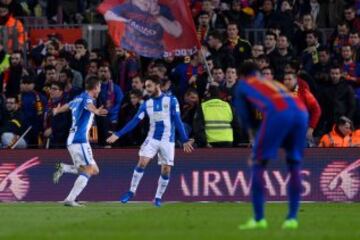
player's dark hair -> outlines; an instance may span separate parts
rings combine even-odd
[[[161,84],[161,80],[158,76],[154,76],[155,75],[151,76],[147,76],[144,78],[146,82],[147,81],[151,81],[157,85],[160,85]]]
[[[253,62],[245,62],[240,66],[239,71],[239,75],[241,76],[245,76],[245,77],[253,74],[257,72],[259,72],[259,68],[257,64]]]
[[[94,76],[90,76],[90,77],[86,79],[85,88],[87,90],[93,90],[97,85],[101,83],[100,79],[98,77]]]

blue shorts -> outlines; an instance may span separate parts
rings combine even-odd
[[[277,155],[279,148],[283,147],[287,153],[287,158],[295,161],[299,161],[303,158],[303,154],[306,143],[306,134],[308,127],[308,113],[294,109],[282,112],[271,112],[266,115],[265,116],[256,137],[253,149],[253,156],[255,160],[268,160],[277,159]]]

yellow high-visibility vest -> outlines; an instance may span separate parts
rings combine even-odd
[[[231,107],[229,103],[218,99],[211,99],[201,104],[205,122],[205,131],[208,143],[221,142],[233,142],[233,130],[231,124],[233,119],[233,115]]]

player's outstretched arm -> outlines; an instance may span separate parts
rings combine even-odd
[[[52,111],[53,116],[57,116],[55,115],[66,112],[70,109],[68,104],[65,104],[61,106],[61,104],[58,104],[57,107],[53,108]]]
[[[98,108],[96,108],[94,104],[88,104],[87,107],[88,110],[96,115],[101,116],[106,116],[108,114],[108,110],[107,110],[102,106]]]
[[[120,131],[113,133],[112,134],[106,141],[107,141],[107,143],[111,144],[117,141],[120,137],[133,130],[145,116],[145,110],[146,108],[144,102],[140,107],[137,114],[134,116],[132,120],[125,125]]]

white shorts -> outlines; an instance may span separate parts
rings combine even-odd
[[[139,156],[141,157],[154,158],[157,153],[158,157],[158,164],[161,165],[165,165],[174,166],[175,147],[175,143],[169,142],[165,142],[153,139],[146,139],[142,145],[139,152]]]
[[[91,147],[89,143],[75,143],[77,144],[72,144],[67,147],[73,161],[74,165],[78,168],[81,166],[96,165],[96,163],[94,159]]]

